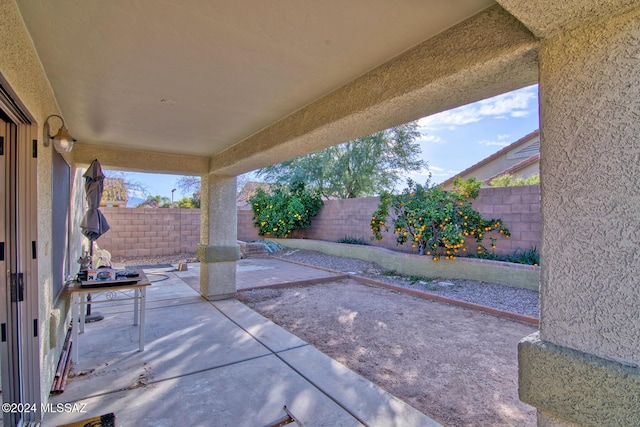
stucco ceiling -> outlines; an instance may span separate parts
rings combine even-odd
[[[325,0],[247,0],[241,1],[179,0],[117,0],[113,1],[49,0],[17,0],[18,4],[62,113],[72,134],[82,143],[202,156],[213,156],[344,85],[411,48],[494,4],[492,0]]]

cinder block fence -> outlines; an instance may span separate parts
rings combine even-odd
[[[200,210],[172,208],[101,208],[111,228],[111,229],[97,240],[98,246],[109,251],[113,257],[128,257],[170,255],[185,253],[195,253],[195,249],[200,239]]]
[[[113,256],[133,257],[138,256],[169,255],[184,253],[194,253],[199,241],[200,211],[192,209],[153,209],[103,208],[104,213],[112,229],[98,240],[99,246],[110,251]],[[513,234],[510,240],[498,237],[497,253],[511,253],[516,249],[540,248],[541,229],[540,208],[540,190],[538,185],[530,186],[481,189],[479,197],[473,202],[474,208],[487,218],[501,218]],[[408,245],[396,246],[394,233],[387,233],[381,242],[370,242],[371,233],[369,227],[372,213],[378,208],[378,197],[364,198],[326,201],[310,228],[293,232],[291,237],[330,241],[334,242],[344,237],[364,239],[372,245],[410,253],[417,252]],[[238,239],[245,241],[261,239],[252,223],[252,210],[238,210]]]

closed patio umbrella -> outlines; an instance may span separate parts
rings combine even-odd
[[[103,186],[104,176],[99,161],[95,158],[87,170],[83,175],[85,179],[85,190],[88,207],[80,223],[80,227],[83,233],[90,241],[90,252],[91,260],[93,260],[93,242],[110,229],[109,224],[99,208],[103,192]],[[86,321],[95,321],[102,320],[103,316],[98,313],[91,314],[91,305],[87,303],[87,314]],[[88,302],[92,301],[89,293],[88,298]]]
[[[93,254],[93,242],[110,229],[109,224],[99,208],[103,192],[103,186],[104,176],[99,161],[95,159],[87,170],[83,175],[85,179],[85,190],[88,207],[86,212],[81,221],[80,226],[84,235],[91,240],[91,254]]]

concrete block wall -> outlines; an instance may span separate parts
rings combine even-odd
[[[193,209],[167,208],[158,209],[142,208],[103,208],[102,210],[111,228],[108,232],[98,239],[98,246],[109,251],[113,257],[127,257],[169,255],[184,253],[194,253],[200,240],[200,210]]]
[[[538,185],[529,186],[494,188],[481,188],[479,197],[473,201],[473,207],[487,218],[501,218],[513,234],[509,240],[498,234],[496,253],[510,254],[517,249],[527,250],[534,247],[540,250],[541,228],[540,203],[540,189]],[[410,253],[418,253],[409,245],[397,245],[395,235],[391,232],[385,233],[382,241],[374,242],[370,241],[371,234],[370,227],[371,216],[378,206],[380,200],[376,197],[326,201],[319,213],[313,220],[310,228],[293,232],[291,238],[322,240],[334,242],[344,237],[361,238],[375,246]],[[238,211],[238,239],[248,241],[261,238],[252,224],[252,210]],[[490,245],[490,234],[484,239],[485,247]]]
[[[243,209],[237,211],[237,236],[238,240],[246,242],[250,242],[256,240],[265,238],[258,235],[258,229],[254,227],[252,221],[253,215],[253,211],[250,209]]]
[[[344,237],[355,238],[360,238],[372,244],[370,227],[371,215],[377,208],[379,204],[378,196],[353,199],[331,200],[327,201],[317,216],[312,221],[311,228],[304,230],[296,230],[291,237],[330,241],[334,242]],[[389,233],[381,243],[375,245],[385,247],[385,243],[391,243],[393,248],[397,250],[393,233]]]
[[[498,238],[496,253],[511,253],[519,248],[523,250],[534,248],[540,250],[541,234],[540,191],[540,185],[527,186],[492,188],[482,188],[478,197],[472,204],[474,208],[486,218],[500,218],[509,229],[511,233],[511,239]],[[490,241],[485,238],[485,246],[489,247]],[[495,232],[487,236],[501,236]]]
[[[200,237],[200,209],[158,209],[104,208],[103,212],[112,229],[98,240],[98,246],[111,252],[112,256],[132,257],[194,253]],[[513,234],[510,240],[499,235],[496,253],[510,254],[518,248],[525,250],[535,247],[540,248],[541,229],[540,208],[540,186],[492,188],[481,189],[479,197],[473,202],[474,208],[487,218],[501,218]],[[374,242],[370,240],[371,235],[370,226],[371,215],[378,207],[378,197],[326,201],[319,213],[313,220],[310,228],[293,232],[291,238],[322,240],[333,242],[345,237],[362,239],[374,246],[410,253],[418,253],[408,245],[397,245],[393,232],[384,233],[384,241]],[[262,239],[252,224],[252,210],[238,210],[237,239],[244,241]],[[487,235],[485,246],[491,245]]]

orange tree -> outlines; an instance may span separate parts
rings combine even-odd
[[[295,182],[288,186],[279,185],[274,187],[270,194],[258,187],[254,196],[248,199],[253,211],[253,224],[258,228],[260,236],[269,235],[276,237],[287,237],[294,229],[308,228],[311,223],[311,218],[315,216],[323,205],[321,198],[318,192],[308,189],[303,182]]]
[[[494,230],[509,239],[510,233],[500,219],[485,219],[473,209],[469,199],[475,199],[479,191],[480,183],[473,178],[466,181],[455,180],[453,192],[431,185],[429,180],[423,187],[409,179],[407,187],[400,194],[384,193],[380,196],[380,203],[371,220],[372,239],[383,240],[382,231],[388,231],[387,223],[389,219],[393,224],[393,229],[398,244],[410,243],[413,248],[418,248],[420,254],[430,255],[436,261],[443,257],[448,260],[468,252],[466,236],[470,236],[475,239],[476,244],[475,251],[479,257],[487,256],[488,251],[482,243],[486,234]],[[497,239],[490,237],[492,249],[495,249]]]

